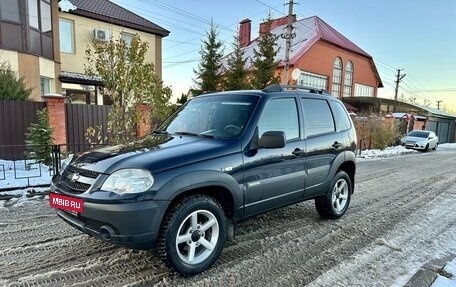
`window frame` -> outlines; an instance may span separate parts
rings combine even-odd
[[[75,35],[75,24],[73,20],[65,18],[61,18],[59,17],[59,42],[60,53],[71,54],[76,54]],[[71,51],[69,52],[62,50],[62,36],[63,34],[60,26],[61,22],[69,23],[70,24],[70,28],[71,46]]]
[[[351,97],[353,94],[353,86],[354,66],[352,61],[348,61],[345,67],[344,80],[344,86],[343,97]]]
[[[17,5],[17,10],[18,8],[17,14],[18,20],[4,19],[2,17],[2,10],[0,6],[0,21],[3,22],[9,23],[20,24],[23,22],[23,19],[21,11],[22,1],[18,0],[15,0],[15,2]]]
[[[40,90],[43,97],[45,94],[51,93],[53,92],[52,87],[52,85],[53,79],[45,76],[40,76]],[[45,91],[45,87],[43,90],[43,83],[47,83],[47,85],[49,92],[47,93]]]
[[[342,57],[336,57],[333,64],[333,69],[331,90],[331,94],[333,97],[340,98],[341,94],[343,70],[343,62],[341,58]]]

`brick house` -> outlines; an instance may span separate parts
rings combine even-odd
[[[58,0],[9,0],[7,1],[0,1],[0,61],[9,63],[10,67],[25,79],[27,87],[32,89],[31,100],[40,101],[43,94],[50,91],[60,93],[60,83],[58,79],[60,72],[60,54],[58,38],[59,38],[58,23]]]
[[[134,13],[108,0],[1,0],[0,5],[0,61],[9,63],[12,69],[25,79],[27,87],[32,89],[31,100],[41,101],[44,94],[63,94],[69,97],[73,103],[98,104],[104,104],[103,98],[98,88],[103,84],[100,79],[87,77],[84,73],[85,51],[92,40],[105,41],[112,37],[116,39],[121,37],[128,42],[136,34],[149,43],[149,49],[145,60],[154,63],[158,76],[162,71],[162,38],[168,35],[169,31]]]
[[[108,0],[63,0],[59,2],[69,2],[72,7],[66,12],[60,9],[58,16],[60,35],[59,40],[60,44],[61,70],[60,79],[62,83],[62,91],[73,103],[92,104],[104,104],[109,103],[109,99],[103,97],[99,87],[103,84],[100,79],[89,77],[84,74],[85,51],[93,40],[100,42],[107,41],[111,38],[115,39],[122,38],[129,43],[134,35],[138,34],[142,41],[148,42],[149,48],[144,59],[154,64],[156,73],[161,77],[162,69],[162,38],[169,35],[169,31],[146,19]]]
[[[293,33],[292,48],[290,54],[290,66],[288,78],[290,83],[319,88],[327,90],[334,96],[339,98],[360,96],[377,97],[377,89],[383,87],[382,82],[373,59],[370,55],[333,28],[317,16],[314,16],[297,21],[296,17],[292,17],[293,27]],[[286,32],[287,17],[272,20],[269,26],[265,22],[260,24],[259,31],[260,35],[268,29],[278,37],[277,44],[279,51],[275,60],[280,62],[277,72],[283,77],[284,70],[285,40],[281,35]],[[246,64],[249,69],[253,58],[253,50],[257,48],[258,38],[251,40],[251,22],[248,18],[240,22],[239,36],[241,45],[244,49],[244,56],[248,59]],[[293,72],[296,80],[291,82]],[[226,56],[223,63],[226,67]]]

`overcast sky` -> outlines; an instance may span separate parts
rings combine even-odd
[[[442,101],[442,105],[456,112],[456,0],[385,0],[377,1],[355,0],[299,0],[294,10],[299,19],[316,15],[333,27],[373,57],[385,87],[379,90],[379,97],[393,98],[395,81],[396,69],[401,68],[406,75],[400,85],[399,96],[414,97],[422,103],[426,98],[434,108],[438,99]],[[173,1],[157,0],[112,0],[115,2],[165,28],[172,33],[163,39],[163,78],[166,85],[172,86],[175,96],[186,93],[193,84],[192,80],[194,76],[193,69],[197,67],[201,42],[205,38],[211,17],[218,26],[220,33],[219,38],[226,45],[225,52],[229,52],[239,22],[246,18],[252,19],[252,38],[258,37],[258,25],[266,16],[270,8],[274,18],[282,17],[289,11],[283,0],[237,0],[225,1],[203,0],[177,0]]]

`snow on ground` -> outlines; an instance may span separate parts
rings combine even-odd
[[[456,258],[455,258],[445,266],[444,271],[452,275],[448,278],[438,274],[438,276],[431,286],[432,287],[452,287],[456,286]]]
[[[388,147],[383,150],[375,149],[361,151],[361,155],[358,155],[358,160],[362,161],[364,160],[381,159],[395,157],[406,154],[418,153],[419,152],[411,149],[407,149],[402,146],[391,146],[393,147]],[[447,143],[438,145],[438,150],[456,150],[456,143]]]
[[[4,188],[13,188],[17,187],[18,189],[33,186],[37,186],[46,184],[50,184],[51,176],[49,169],[49,167],[29,160],[8,161],[0,159],[0,190]]]

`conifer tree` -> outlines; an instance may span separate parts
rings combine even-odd
[[[245,67],[247,59],[244,58],[244,50],[241,46],[239,37],[239,33],[237,33],[232,44],[234,51],[228,56],[227,63],[227,72],[225,73],[224,88],[227,90],[238,90],[247,89],[251,86],[248,83],[248,72]]]
[[[196,79],[194,79],[195,87],[197,91],[196,95],[206,92],[220,90],[222,81],[221,72],[221,68],[222,66],[221,61],[223,54],[222,42],[218,38],[218,32],[216,24],[211,20],[210,29],[207,33],[207,39],[203,41],[200,53],[201,57],[198,67],[194,72],[196,75]]]
[[[52,163],[52,156],[51,156],[53,140],[52,135],[54,129],[49,126],[48,115],[46,109],[41,110],[37,110],[38,122],[32,124],[28,129],[28,133],[26,133],[26,144],[29,145],[27,155],[28,156],[36,159],[36,162],[46,164],[44,165],[50,166]]]
[[[24,78],[22,77],[18,77],[17,73],[12,70],[10,65],[6,62],[2,62],[0,65],[0,100],[27,100],[33,90],[26,88]]]
[[[253,66],[253,70],[251,83],[254,89],[262,89],[268,85],[280,82],[280,76],[275,73],[279,63],[275,58],[278,52],[277,43],[278,36],[271,33],[270,29],[272,21],[272,16],[270,12],[266,21],[268,26],[266,33],[260,36],[258,45],[258,49],[254,49],[254,58],[252,62]]]

